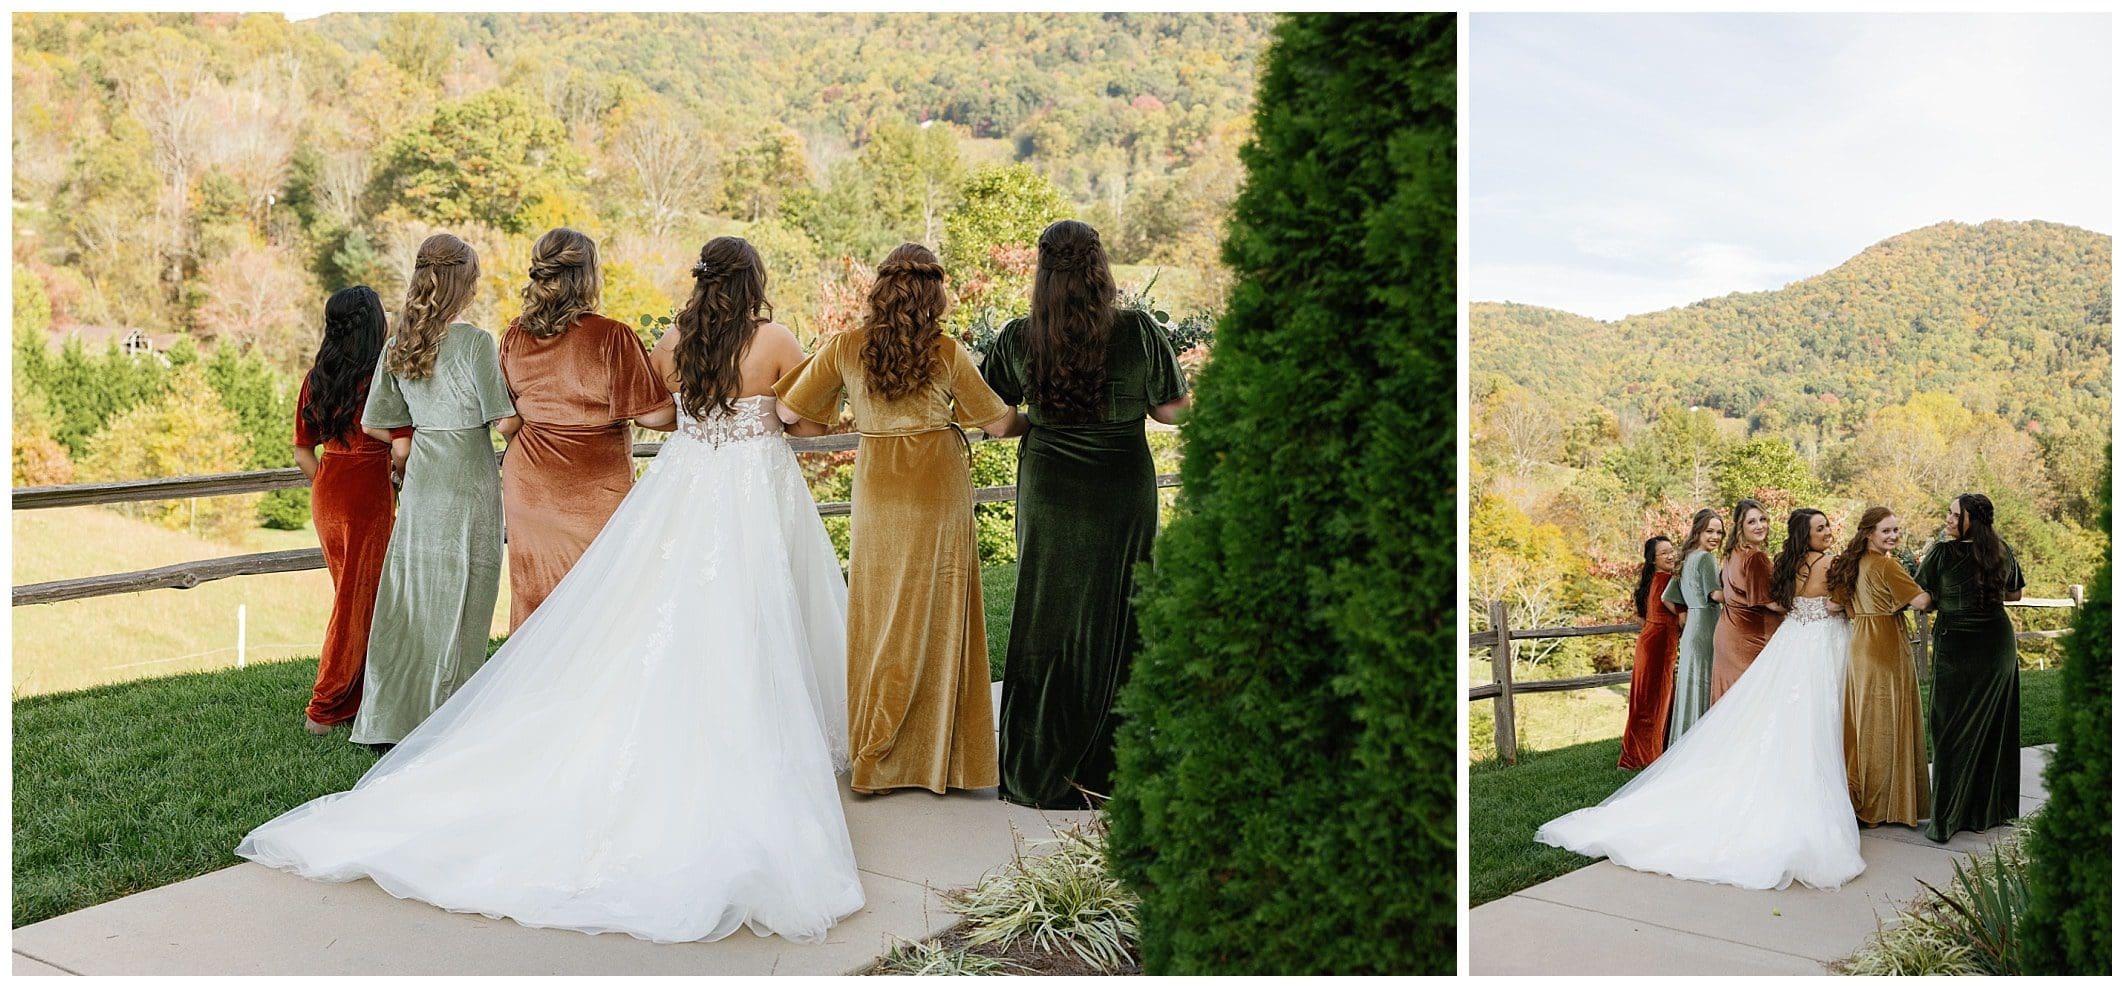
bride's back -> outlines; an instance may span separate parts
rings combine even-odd
[[[769,321],[758,324],[751,338],[745,345],[738,359],[739,387],[731,399],[773,395],[773,385],[804,359],[805,355],[793,332],[781,324]],[[673,394],[684,394],[684,385],[677,365],[676,352],[681,332],[674,330],[665,334],[650,355],[650,364]]]
[[[1795,597],[1828,597],[1828,582],[1829,558],[1825,552],[1809,551],[1795,580]]]

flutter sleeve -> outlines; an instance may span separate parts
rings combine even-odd
[[[818,350],[784,375],[776,384],[774,389],[779,401],[807,420],[829,425],[836,422],[844,382],[838,359],[838,336],[822,342]]]
[[[1141,317],[1148,369],[1147,394],[1149,405],[1156,406],[1172,402],[1186,395],[1188,391],[1187,381],[1169,337],[1147,314]]]
[[[1873,569],[1881,585],[1886,591],[1894,605],[1905,605],[1925,591],[1905,569],[1891,557],[1883,557]]]
[[[482,422],[490,423],[517,414],[499,359],[498,344],[491,334],[480,332],[482,343],[473,359],[472,375],[475,395],[479,405]]]
[[[397,378],[388,370],[386,359],[379,359],[368,392],[361,420],[362,426],[372,428],[395,429],[414,425],[407,402],[399,388]]]
[[[1709,596],[1718,589],[1718,569],[1715,556],[1709,551],[1698,551],[1691,556],[1687,564],[1682,593],[1685,606],[1693,611],[1707,608],[1716,603]]]
[[[1025,319],[1010,321],[1001,331],[980,365],[980,376],[1002,401],[1014,406],[1024,404],[1024,387],[1019,375],[1015,356],[1018,342],[1025,325]]]
[[[950,345],[953,377],[954,421],[963,426],[980,426],[1003,417],[1014,410],[1014,405],[1007,403],[984,380],[964,348]]]
[[[611,388],[609,412],[615,421],[629,420],[661,410],[670,405],[672,400],[662,381],[649,364],[647,352],[632,329],[620,322],[608,320],[608,365],[611,369]]]

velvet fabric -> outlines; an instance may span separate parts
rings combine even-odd
[[[1716,633],[1719,623],[1720,604],[1709,596],[1719,588],[1718,561],[1714,553],[1698,548],[1687,553],[1678,575],[1667,584],[1660,599],[1684,607],[1689,619],[1679,629],[1678,653],[1673,683],[1666,744],[1671,746],[1693,727],[1709,708]]]
[[[1718,624],[1714,639],[1710,701],[1713,705],[1745,673],[1782,621],[1782,614],[1773,608],[1774,601],[1771,595],[1772,565],[1769,555],[1758,549],[1742,546],[1725,559],[1720,572],[1722,595]]]
[[[1637,643],[1631,678],[1627,712],[1618,767],[1636,770],[1652,763],[1664,750],[1672,700],[1680,629],[1676,617],[1661,604],[1661,597],[1671,580],[1670,574],[1654,572],[1647,600],[1646,613]]]
[[[1035,403],[1027,408],[1031,429],[1020,444],[1016,504],[1018,572],[1002,695],[999,731],[1001,795],[1012,802],[1043,808],[1083,809],[1087,800],[1077,789],[1109,796],[1113,773],[1114,700],[1142,646],[1131,598],[1136,567],[1149,562],[1158,522],[1156,474],[1142,425],[1148,408],[1178,399],[1186,393],[1185,377],[1163,332],[1139,311],[1118,312],[1106,348],[1106,405],[1092,422],[1064,423]],[[1025,402],[1030,371],[1028,320],[1007,323],[981,367],[985,379],[1005,403]]]
[[[1011,411],[984,382],[963,347],[946,336],[940,362],[925,388],[890,401],[870,390],[861,356],[862,334],[858,331],[833,336],[775,385],[779,400],[812,422],[833,423],[844,391],[860,437],[854,469],[848,612],[848,691],[852,789],[870,792],[917,786],[938,793],[997,785],[996,753],[979,566],[972,511],[969,445],[956,426],[989,423]]]
[[[372,619],[361,706],[350,738],[357,743],[397,743],[463,685],[483,664],[497,597],[502,558],[502,494],[488,423],[514,414],[502,376],[494,338],[475,327],[461,323],[450,326],[428,378],[400,379],[380,360],[363,416],[365,427],[415,429]]]
[[[298,396],[292,445],[310,450],[320,447],[319,464],[310,486],[313,524],[334,589],[334,601],[321,649],[318,672],[305,715],[317,724],[336,725],[353,719],[362,699],[361,685],[375,600],[392,527],[396,498],[390,482],[390,444],[365,435],[356,421],[343,436],[321,437],[310,431],[302,415],[311,398],[306,376]],[[391,430],[395,438],[409,438],[413,431],[410,427]],[[356,401],[365,403],[369,382],[362,381]]]
[[[534,612],[582,555],[629,492],[633,482],[630,420],[670,405],[673,397],[653,372],[638,336],[625,324],[593,313],[581,316],[563,333],[540,340],[512,323],[500,343],[500,362],[512,402],[524,420],[502,461],[502,485],[510,580],[512,633]]]
[[[1844,603],[1851,625],[1850,662],[1846,682],[1844,743],[1848,786],[1857,820],[1869,826],[1887,822],[1916,826],[1929,811],[1930,799],[1924,737],[1915,669],[1909,645],[1909,634],[1901,610],[1923,591],[1898,562],[1883,553],[1868,551],[1861,559],[1852,600]]]
[[[2020,772],[2019,663],[2014,626],[2001,599],[1985,597],[1977,588],[1979,568],[1971,543],[1956,540],[1933,547],[1920,565],[1915,582],[1934,597],[1938,610],[1934,631],[1930,731],[1933,747],[1932,798],[1927,837],[1943,843],[1960,830],[1983,831],[2019,817]],[[2024,590],[2024,577],[2009,547],[2000,584],[2005,592]]]

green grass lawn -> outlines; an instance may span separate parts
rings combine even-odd
[[[1469,783],[1470,905],[1479,905],[1584,866],[1592,860],[1565,850],[1535,843],[1532,837],[1541,824],[1570,811],[1599,803],[1636,774],[1616,767],[1621,740],[1610,739],[1547,751],[1524,753],[1518,766],[1503,766],[1493,760],[1471,765]],[[2022,671],[2022,745],[2045,744],[2055,740],[2055,718],[2061,698],[2057,670]]]
[[[86,690],[20,698],[13,703],[13,926],[19,926],[236,864],[233,847],[251,828],[307,800],[349,788],[377,757],[347,740],[343,731],[321,739],[302,730],[302,710],[315,676],[316,659],[299,659],[108,685]],[[983,584],[991,669],[1000,674],[1014,599],[1016,566],[986,567]]]

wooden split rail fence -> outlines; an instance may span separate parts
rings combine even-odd
[[[223,557],[128,572],[50,581],[13,587],[13,606],[44,604],[163,588],[188,589],[208,582],[241,576],[324,569],[322,550],[315,547]],[[307,486],[307,481],[296,467],[266,470],[109,483],[17,488],[12,491],[12,509],[23,510],[244,494]],[[788,439],[795,453],[828,453],[855,450],[860,436],[850,433]],[[975,488],[972,499],[976,504],[1016,500],[1016,486]],[[818,503],[821,517],[850,515],[851,501]],[[632,448],[635,458],[652,457],[661,449],[662,443],[639,443]],[[1159,474],[1158,488],[1178,487],[1178,474]],[[977,431],[966,433],[970,442],[988,441],[992,438]]]
[[[1469,688],[1467,701],[1494,700],[1494,739],[1498,758],[1507,764],[1517,764],[1515,695],[1583,690],[1629,683],[1632,674],[1626,671],[1548,680],[1515,681],[1512,672],[1514,641],[1612,635],[1635,635],[1641,627],[1638,623],[1570,628],[1510,629],[1505,604],[1493,601],[1486,605],[1490,629],[1469,634],[1469,649],[1489,649],[1493,682]],[[1918,613],[1912,641],[1919,678],[1929,677],[1931,641],[1930,614]],[[2078,608],[2084,604],[2084,586],[2071,585],[2068,599],[2025,599],[2008,603],[2009,608]],[[2017,632],[2017,640],[2060,638],[2068,633],[2069,629]]]

